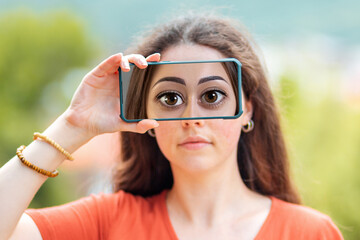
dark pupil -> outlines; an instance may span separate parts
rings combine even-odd
[[[217,99],[217,95],[215,91],[211,91],[207,93],[206,92],[205,99],[206,101],[210,103],[212,103],[216,101]]]
[[[173,105],[177,103],[178,99],[177,95],[172,93],[168,94],[167,93],[165,100],[165,102],[169,105]]]

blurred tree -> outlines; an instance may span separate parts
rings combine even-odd
[[[49,85],[60,82],[71,69],[87,66],[97,51],[94,47],[94,43],[86,34],[83,23],[70,13],[62,11],[52,12],[39,16],[25,10],[16,10],[0,16],[0,133],[0,167],[14,156],[17,147],[22,144],[31,143],[33,131],[44,131],[43,119],[47,115],[44,106],[40,104],[42,96]],[[49,195],[43,194],[46,190],[51,192],[51,184],[59,184],[52,182],[44,185],[33,202],[33,206],[45,206],[40,203],[45,201],[48,206],[63,202],[65,189],[57,189],[57,196],[52,195],[49,201]],[[70,100],[65,97],[63,91],[58,88],[56,93],[52,97],[62,101],[66,107]]]
[[[360,114],[338,99],[334,90],[329,90],[329,92],[319,91],[318,96],[314,96],[305,90],[301,90],[297,83],[302,80],[296,74],[287,72],[281,77],[275,93],[281,108],[286,139],[289,146],[292,171],[305,205],[310,206],[330,216],[343,233],[345,239],[360,239],[360,233],[360,191],[359,187],[360,179],[358,172],[360,165],[360,153],[359,149],[360,143]],[[318,99],[321,94],[321,101],[314,101],[313,99]]]

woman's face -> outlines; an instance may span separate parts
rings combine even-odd
[[[175,65],[165,65],[168,67],[157,69],[153,76],[147,101],[147,113],[149,118],[225,116],[235,115],[236,109],[236,98],[229,78],[222,64],[218,63],[188,65],[186,71]],[[159,121],[159,126],[155,130],[157,142],[162,152],[172,165],[191,171],[205,170],[216,166],[227,159],[236,159],[237,144],[241,133],[241,126],[246,124],[251,117],[251,104],[247,103],[242,106],[244,112],[240,118],[228,120],[219,119],[203,120],[193,120]],[[208,47],[197,45],[179,45],[169,49],[162,53],[161,61],[208,60],[227,58],[218,51]],[[184,84],[178,81],[158,81],[169,76],[184,80]],[[162,94],[170,85],[174,91],[166,96]],[[187,105],[183,104],[182,94],[188,99]],[[211,79],[211,81],[201,81],[201,79]]]

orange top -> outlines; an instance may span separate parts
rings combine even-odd
[[[123,191],[111,194],[106,194],[92,195],[64,205],[41,209],[29,209],[25,212],[32,217],[40,231],[44,240],[49,239],[139,239],[178,239],[169,219],[165,200],[167,189],[158,195],[146,198],[130,194]],[[328,216],[308,207],[289,203],[281,200],[274,197],[270,197],[272,201],[271,208],[268,216],[254,240],[273,239],[333,239],[331,240],[343,239],[339,230]]]

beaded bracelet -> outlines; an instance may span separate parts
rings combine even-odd
[[[40,168],[34,165],[26,160],[22,153],[25,148],[24,144],[17,149],[16,153],[18,157],[21,161],[23,164],[39,173],[52,178],[58,176],[59,172],[56,170],[55,170],[51,172]]]
[[[46,136],[41,134],[35,131],[33,139],[35,140],[39,138],[43,140],[54,147],[55,148],[67,157],[67,159],[73,161],[74,159],[70,153],[69,153],[57,143],[51,139]]]

